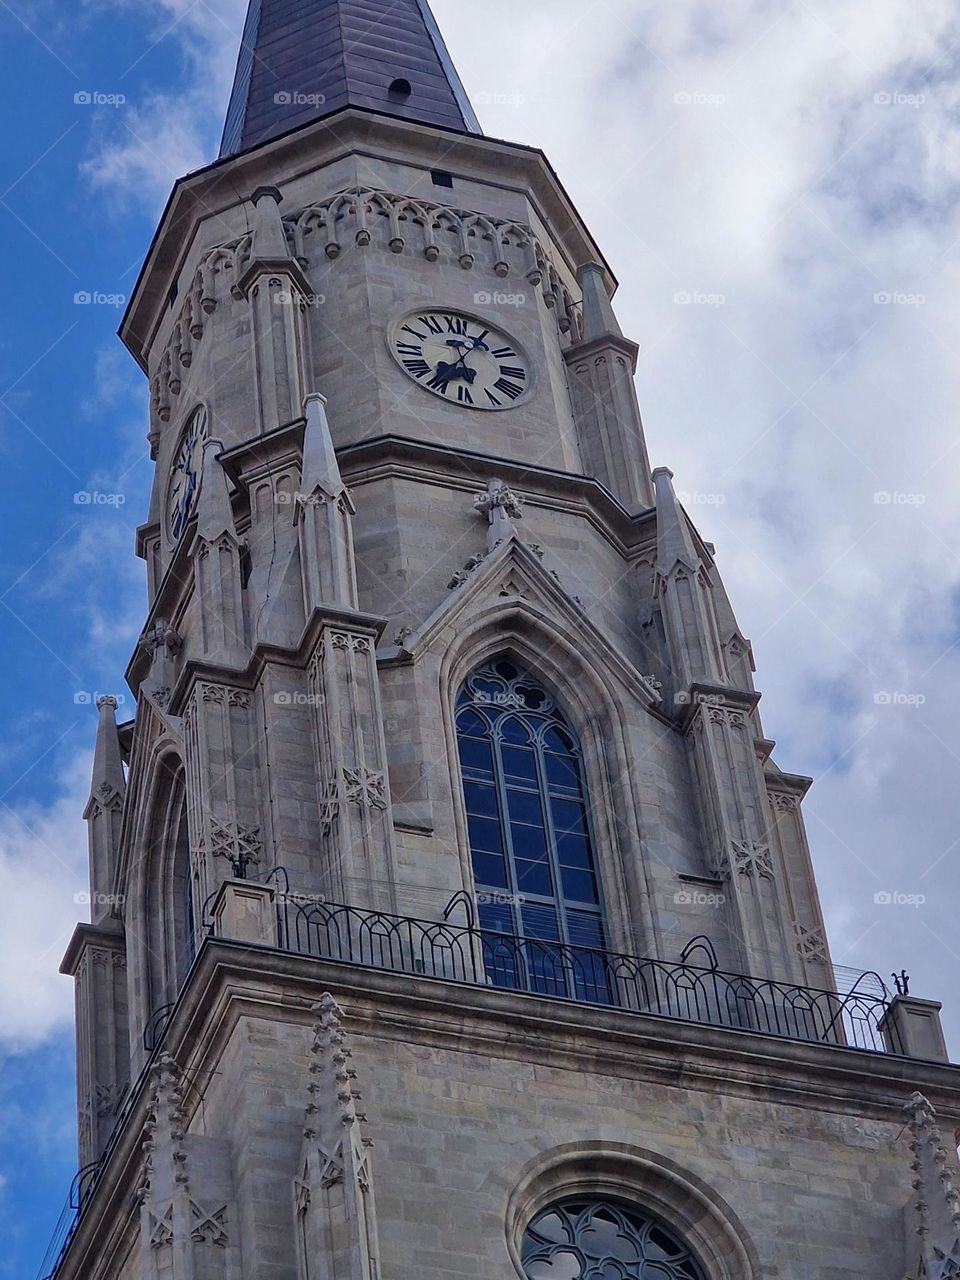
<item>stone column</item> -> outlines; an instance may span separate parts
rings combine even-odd
[[[237,293],[250,302],[257,413],[261,434],[290,422],[299,415],[308,386],[308,371],[306,314],[310,303],[310,287],[300,267],[288,249],[279,208],[283,196],[276,187],[260,187],[252,195],[254,229],[251,250],[251,261],[237,285]]]
[[[342,1024],[343,1012],[328,993],[314,1009],[317,1019],[313,1042],[303,1147],[294,1189],[299,1280],[307,1280],[315,1275],[335,1277],[339,1280],[379,1280],[381,1273],[370,1147],[374,1144],[364,1135],[366,1117],[359,1105],[362,1100],[350,1062],[352,1054]]]
[[[199,678],[190,693],[183,714],[188,816],[195,901],[202,905],[226,878],[253,876],[264,862],[264,843],[262,835],[259,746],[252,696],[248,690]]]
[[[899,995],[891,1003],[881,1023],[880,1028],[889,1052],[923,1060],[946,1063],[950,1061],[940,1017],[942,1003]]]
[[[357,608],[357,586],[352,524],[356,509],[341,476],[326,415],[326,399],[317,392],[307,397],[305,405],[306,424],[304,436],[302,481],[296,507],[306,618],[316,609],[326,606],[353,609]]]
[[[349,905],[392,909],[395,905],[392,807],[389,794],[385,744],[374,634],[360,623],[352,625],[347,614],[324,623],[309,668],[311,703],[314,710],[320,767],[321,829],[325,848],[324,885],[331,898]]]
[[[802,984],[803,975],[784,908],[783,864],[773,849],[766,790],[754,744],[754,735],[747,704],[735,694],[693,685],[686,730],[689,758],[702,818],[709,870],[725,882],[727,922],[742,971],[752,976]]]
[[[60,972],[74,978],[77,1034],[77,1080],[79,1123],[79,1165],[81,1169],[97,1160],[111,1135],[129,1083],[130,1072],[125,935],[118,924],[100,927],[82,924],[77,927],[62,963]]]
[[[195,578],[194,606],[198,614],[201,637],[201,655],[205,662],[222,666],[245,667],[249,654],[243,604],[241,551],[243,545],[235,529],[227,478],[218,459],[223,447],[219,441],[209,440],[204,444],[201,487],[197,505],[197,529],[193,555]]]
[[[634,377],[639,347],[624,337],[607,294],[603,268],[592,262],[581,269],[580,280],[583,296],[582,339],[563,353],[570,373],[570,387],[584,473],[597,477],[630,511],[649,508],[653,503],[648,456]]]
[[[97,700],[99,718],[90,796],[84,815],[88,828],[90,879],[91,918],[97,925],[116,913],[114,895],[122,816],[126,786],[122,765],[116,721],[117,698],[105,696]]]

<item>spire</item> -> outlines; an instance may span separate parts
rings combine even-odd
[[[116,719],[118,699],[108,695],[96,699],[99,716],[91,784],[91,801],[99,803],[103,808],[124,800],[125,784]]]
[[[295,6],[284,0],[250,0],[221,147],[221,158],[246,151],[294,129],[353,106],[408,120],[461,132],[482,132],[426,0],[302,0]]]
[[[96,701],[99,714],[90,798],[83,814],[88,826],[91,903],[91,921],[98,925],[109,917],[114,903],[113,882],[118,860],[121,820],[126,786],[124,776],[116,720],[117,698],[104,695]]]
[[[658,545],[657,566],[660,573],[665,576],[671,574],[678,562],[695,573],[700,570],[702,562],[694,541],[689,522],[677,498],[673,483],[673,472],[667,467],[659,467],[652,472],[656,498]]]
[[[585,343],[609,336],[623,339],[623,333],[616,316],[606,286],[604,269],[599,263],[587,263],[580,270],[579,274],[583,300],[581,341]]]

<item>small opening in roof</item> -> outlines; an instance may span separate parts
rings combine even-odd
[[[389,88],[389,92],[391,96],[399,98],[408,98],[412,93],[412,86],[409,80],[401,77],[393,80]]]

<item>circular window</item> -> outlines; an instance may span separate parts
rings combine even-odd
[[[705,1274],[686,1245],[661,1223],[644,1212],[609,1200],[589,1199],[571,1199],[550,1206],[539,1213],[528,1226],[523,1238],[521,1253],[523,1269],[528,1280],[706,1280]]]

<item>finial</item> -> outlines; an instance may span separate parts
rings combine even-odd
[[[223,443],[216,439],[209,439],[204,443],[200,489],[197,501],[197,533],[198,545],[217,543],[225,535],[238,542],[233,516],[228,480],[218,458],[223,449]]]
[[[321,392],[312,392],[305,397],[304,410],[306,425],[304,435],[301,503],[308,502],[316,496],[318,490],[328,498],[337,498],[345,489],[338,463],[326,412],[327,399]]]
[[[599,263],[591,262],[581,267],[578,276],[583,297],[582,318],[582,334],[581,341],[587,342],[608,336],[623,338],[623,333],[615,314],[606,285],[606,274],[603,267]]]
[[[501,479],[492,479],[488,483],[486,492],[476,495],[474,502],[476,510],[487,517],[490,525],[487,542],[488,552],[492,552],[497,546],[515,535],[513,520],[521,520],[523,513],[523,500]]]

